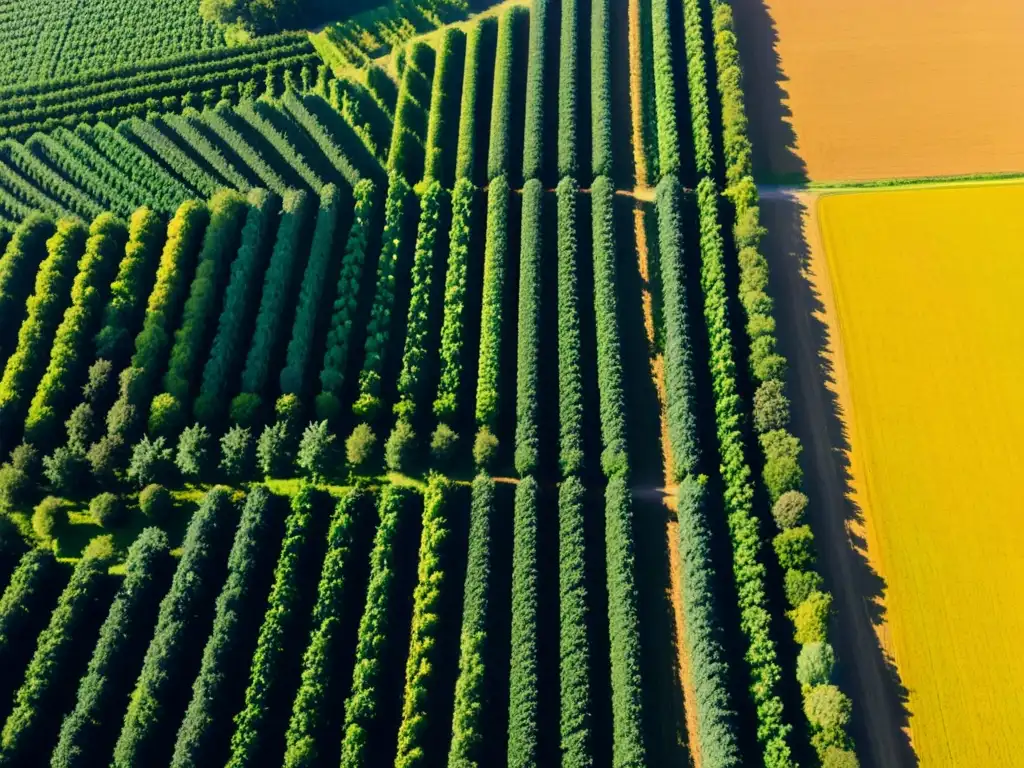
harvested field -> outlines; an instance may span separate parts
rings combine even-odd
[[[868,764],[915,764],[899,743],[900,697],[905,694],[913,745],[922,766],[1021,765],[1024,665],[1013,647],[1024,625],[1019,607],[1024,587],[1023,534],[1016,518],[1016,482],[1024,467],[1024,451],[1019,440],[1024,420],[1015,404],[1024,381],[1024,331],[1014,317],[1024,279],[1020,248],[1024,227],[1011,213],[1024,204],[1024,186],[1003,184],[947,187],[828,196],[817,202],[827,261],[816,250],[814,232],[801,232],[800,219],[814,198],[765,201],[768,223],[774,230],[771,252],[780,301],[780,324],[796,374],[790,389],[798,408],[796,433],[811,431],[806,459],[815,514],[833,516],[825,522],[828,575],[838,586],[841,651],[854,679],[855,713],[864,720],[857,728]],[[886,671],[886,655],[895,664],[905,689]],[[879,639],[863,636],[873,623]]]
[[[864,0],[854,3],[823,3],[812,0],[734,0],[737,28],[745,71],[756,170],[761,181],[804,180],[831,182],[946,175],[969,175],[1024,171],[1024,136],[1019,129],[1024,113],[1024,60],[1020,55],[1020,34],[1024,26],[1024,5],[1014,0],[981,0],[971,3],[943,0],[923,6],[914,0]]]

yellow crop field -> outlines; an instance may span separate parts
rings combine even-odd
[[[912,739],[922,766],[1024,766],[1024,656],[1019,649],[1024,632],[1024,325],[1024,185],[996,184],[893,190],[821,197],[818,212],[841,332],[850,403],[846,413],[853,455],[855,495],[866,519],[869,557],[888,585],[885,600],[892,650],[909,697]]]

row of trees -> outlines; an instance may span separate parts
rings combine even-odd
[[[481,138],[482,131],[487,128],[482,105],[492,84],[487,78],[494,64],[498,22],[493,16],[481,20],[471,28],[468,36],[461,96],[458,140],[455,170],[456,179],[480,183],[485,169],[477,160],[485,146]]]
[[[466,60],[466,35],[462,30],[452,27],[445,29],[441,42],[434,74],[425,149],[424,179],[437,180],[446,187],[453,185],[455,166],[448,155],[456,149],[453,135],[457,129],[458,112],[461,101],[460,89],[463,78],[463,70]]]
[[[529,20],[529,39],[527,57],[525,120],[523,154],[523,181],[540,178],[545,160],[544,136],[545,128],[546,59],[548,19],[551,9],[549,0],[536,0],[531,4]]]
[[[50,199],[60,215],[66,215],[70,212],[85,218],[93,218],[103,212],[103,206],[97,201],[60,175],[47,165],[26,146],[16,143],[10,143],[6,146],[4,176],[17,175],[22,182],[42,191],[42,196]]]
[[[540,385],[540,336],[542,287],[541,282],[543,190],[540,179],[531,179],[525,186],[523,195],[517,329],[517,357],[516,424],[514,466],[521,478],[534,474],[538,469],[541,440],[539,419]]]
[[[559,180],[567,177],[578,178],[580,170],[578,140],[578,95],[580,74],[579,69],[579,5],[577,0],[564,0],[561,6],[561,26],[558,105],[558,145],[557,164]]]
[[[522,64],[517,56],[516,43],[521,25],[528,23],[529,12],[524,6],[512,6],[503,13],[499,20],[490,125],[490,134],[487,165],[487,179],[492,185],[501,177],[508,177],[512,170],[513,112],[513,92],[518,75],[515,69]]]
[[[538,548],[539,488],[534,476],[526,476],[516,485],[514,508],[511,619],[511,651],[509,688],[508,761],[510,768],[524,768],[538,764],[539,757],[538,686]]]
[[[679,174],[682,169],[681,146],[677,121],[674,57],[669,0],[651,0],[651,13],[653,49],[653,64],[655,95],[658,156],[657,161],[657,178]]]
[[[429,113],[432,96],[432,81],[435,63],[435,55],[433,49],[421,41],[412,47],[403,74],[397,102],[387,168],[389,176],[400,175],[409,183],[417,183],[423,176]]]
[[[491,179],[487,195],[486,235],[483,274],[479,356],[475,409],[477,426],[492,433],[496,431],[500,402],[501,356],[504,329],[503,312],[506,276],[508,269],[508,224],[511,193],[506,175]]]
[[[582,336],[579,313],[580,296],[578,275],[577,206],[578,188],[574,179],[567,177],[562,179],[557,188],[558,268],[558,365],[560,432],[560,464],[563,477],[580,473],[584,467],[583,422],[584,416],[583,381],[581,363],[581,346]]]

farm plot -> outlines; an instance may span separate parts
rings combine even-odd
[[[861,510],[869,560],[887,584],[884,597],[887,644],[908,692],[912,740],[922,765],[1021,764],[1019,718],[1024,670],[1013,648],[1021,626],[1022,536],[1015,517],[1016,484],[1024,459],[1018,437],[1024,424],[1014,404],[1024,381],[1023,334],[1014,316],[1024,276],[1020,259],[1021,225],[1011,213],[1024,202],[1024,189],[1015,184],[827,196],[820,201],[819,214],[844,355],[836,365],[839,399],[850,432],[853,501]]]
[[[1024,101],[1024,64],[1019,55],[1018,33],[1024,26],[1024,8],[1013,0],[987,0],[969,5],[957,2],[932,3],[925,14],[914,0],[872,0],[839,6],[804,0],[735,0],[735,8],[747,90],[751,94],[750,117],[759,180],[784,181],[804,177],[817,183],[947,175],[969,175],[1024,171],[1024,144],[1019,129]]]

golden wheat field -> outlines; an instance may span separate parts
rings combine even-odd
[[[889,585],[885,601],[893,654],[909,696],[912,738],[922,766],[1024,766],[1024,655],[1019,650],[1024,631],[1024,411],[1021,400],[1024,389],[1024,216],[1024,185],[999,184],[899,190],[825,196],[819,201],[819,217],[841,331],[852,408],[847,417],[854,456],[855,499],[865,513],[870,557]]]

